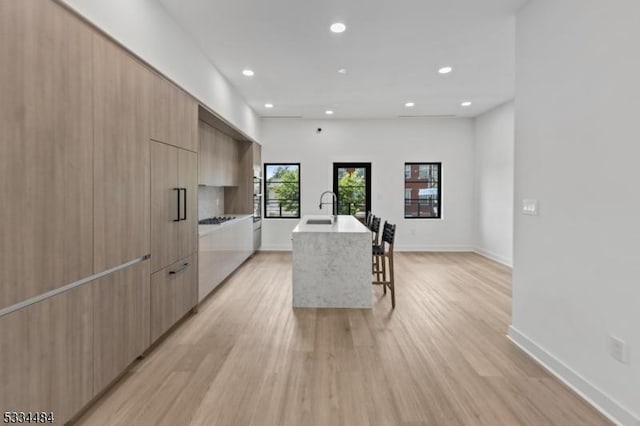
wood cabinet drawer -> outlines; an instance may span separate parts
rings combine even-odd
[[[106,387],[116,378],[139,356],[149,347],[149,282],[150,276],[149,261],[147,260],[113,273],[97,280],[92,283],[94,319],[93,329],[94,359],[94,389],[96,394]]]
[[[168,330],[198,303],[198,255],[194,254],[153,274],[151,278],[151,342],[155,341]]]

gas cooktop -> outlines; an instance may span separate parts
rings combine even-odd
[[[201,220],[199,222],[200,225],[218,225],[228,221],[236,218],[235,216],[231,217],[232,216],[227,216],[225,217],[214,217]]]

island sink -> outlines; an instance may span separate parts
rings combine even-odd
[[[334,221],[330,218],[308,218],[306,222],[307,225],[332,225]]]

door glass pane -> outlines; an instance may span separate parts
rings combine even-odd
[[[364,218],[366,214],[367,202],[366,167],[338,167],[337,171],[338,187],[338,214],[345,215],[354,215],[358,218]]]

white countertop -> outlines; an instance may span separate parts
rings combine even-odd
[[[235,216],[235,219],[230,220],[225,222],[221,224],[213,225],[198,225],[199,238],[216,231],[220,229],[226,228],[233,225],[245,220],[251,219],[252,221],[253,215],[251,214],[225,214],[225,216]]]
[[[338,215],[334,223],[330,225],[320,225],[316,224],[312,225],[307,224],[308,219],[326,219],[332,217],[327,215],[305,215],[300,221],[297,226],[293,229],[292,233],[370,233],[371,231],[352,215]]]

